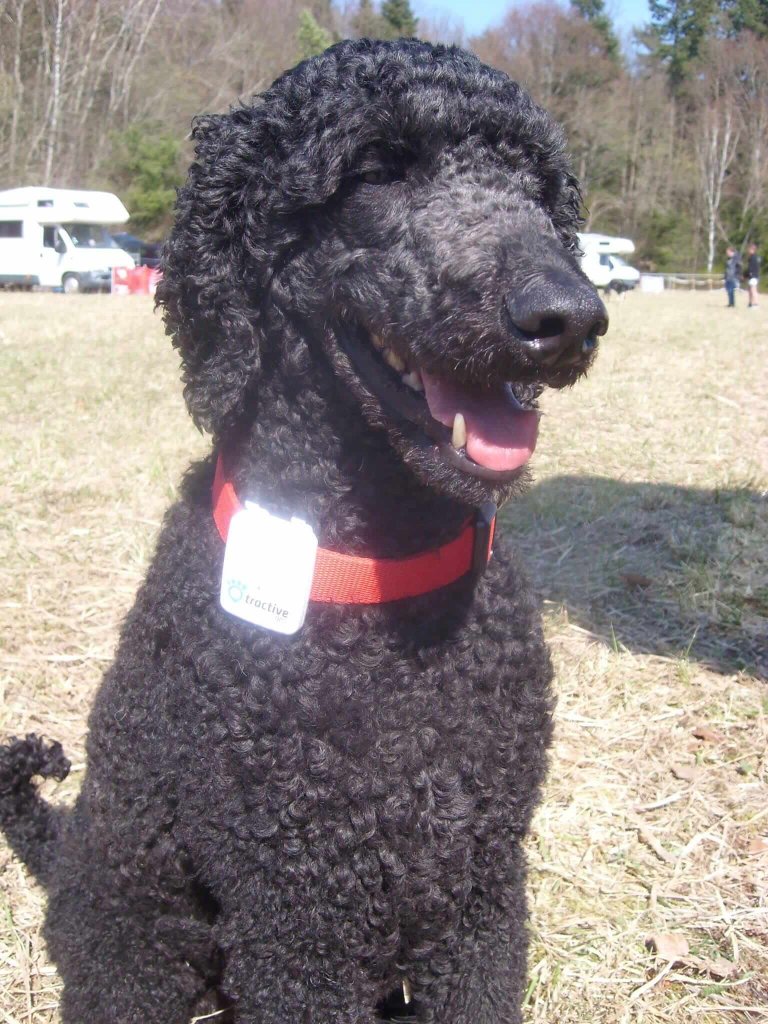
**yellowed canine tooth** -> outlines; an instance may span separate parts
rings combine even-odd
[[[383,350],[385,346],[383,340],[377,335],[372,335],[371,338],[373,346],[378,350]]]
[[[402,982],[403,1000],[406,1005],[410,1004],[412,997],[412,993],[411,986],[407,978],[403,978]]]
[[[385,360],[392,368],[401,373],[406,369],[406,365],[399,355],[391,349],[388,348],[383,351],[383,356]]]
[[[418,371],[412,371],[403,375],[402,378],[403,383],[413,390],[421,392],[424,388],[421,376]]]
[[[465,419],[462,413],[456,413],[453,424],[452,435],[452,444],[454,448],[459,449],[466,447],[467,437],[467,433]]]

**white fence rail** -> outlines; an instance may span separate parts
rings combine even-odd
[[[718,274],[712,273],[676,273],[668,274],[663,274],[665,288],[681,288],[691,290],[704,289],[710,290],[724,288],[722,273]]]
[[[674,290],[715,290],[724,288],[722,273],[642,273],[640,279],[639,286],[641,291],[648,293],[659,293],[669,289]]]

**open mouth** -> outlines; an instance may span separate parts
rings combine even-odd
[[[463,473],[491,481],[508,481],[520,472],[532,455],[537,441],[539,414],[532,405],[534,387],[501,381],[489,387],[468,384],[455,377],[421,368],[378,334],[366,335],[361,329],[338,332],[337,339],[361,380],[390,414],[394,413],[410,427],[410,437],[417,433],[419,445],[433,447],[437,455]]]

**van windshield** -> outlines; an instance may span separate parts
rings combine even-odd
[[[80,248],[118,248],[118,245],[102,225],[92,224],[81,224],[63,224],[62,226],[66,231],[75,247]]]

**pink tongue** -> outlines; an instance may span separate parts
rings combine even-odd
[[[487,391],[468,389],[422,372],[426,398],[432,417],[449,428],[453,427],[454,417],[458,412],[464,415],[467,432],[466,453],[479,465],[498,471],[509,471],[524,465],[531,456],[536,444],[539,417],[536,412],[519,410],[505,387]]]

